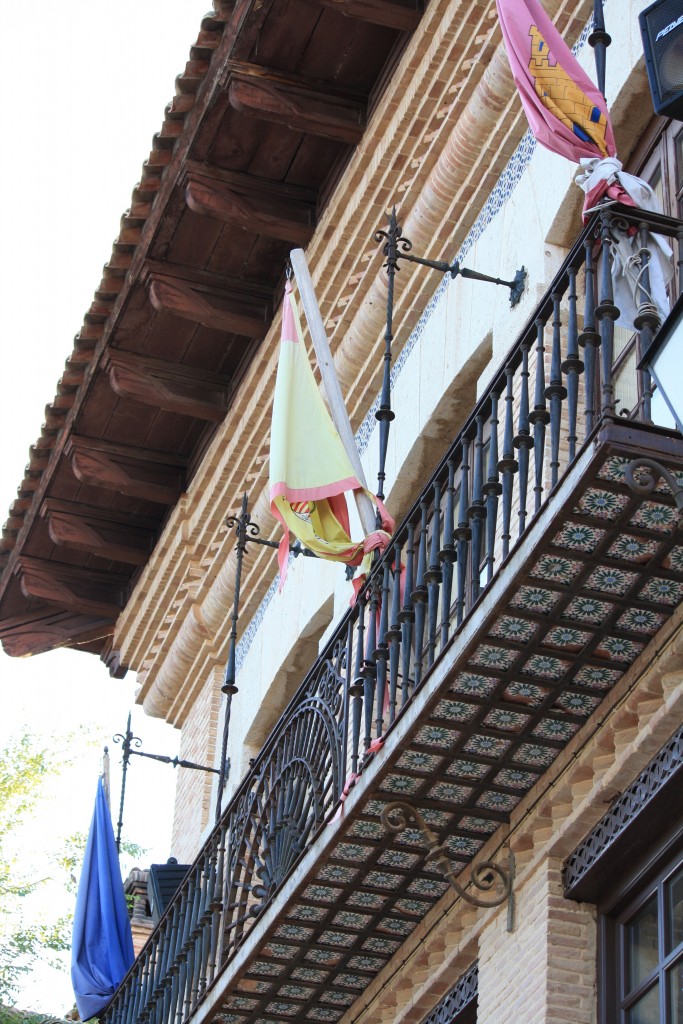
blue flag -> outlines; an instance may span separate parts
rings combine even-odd
[[[93,816],[87,842],[74,915],[71,973],[73,987],[80,1018],[85,1021],[97,1014],[107,1006],[121,981],[134,961],[133,943],[110,814],[101,777],[98,784]]]

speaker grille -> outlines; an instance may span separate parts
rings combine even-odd
[[[640,14],[640,20],[648,69],[656,110],[661,113],[675,113],[666,109],[668,104],[672,103],[676,105],[680,104],[680,95],[683,91],[683,0],[659,0]]]

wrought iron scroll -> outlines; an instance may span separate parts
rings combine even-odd
[[[410,818],[414,821],[428,846],[427,861],[432,863],[439,869],[458,896],[474,906],[481,908],[490,908],[498,906],[507,901],[511,894],[514,870],[513,853],[509,851],[509,862],[507,870],[494,861],[482,861],[473,866],[470,878],[472,886],[491,897],[477,896],[460,885],[454,872],[445,848],[436,835],[429,827],[418,809],[407,801],[393,801],[382,808],[381,821],[387,831],[398,834],[410,827]]]
[[[635,493],[642,495],[648,495],[653,492],[660,478],[666,483],[670,490],[678,511],[683,514],[683,486],[671,471],[655,460],[643,457],[639,457],[625,466],[624,473],[627,484]],[[679,526],[683,527],[683,518],[679,522]]]

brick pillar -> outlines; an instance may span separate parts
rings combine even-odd
[[[507,933],[504,909],[482,931],[479,953],[479,987],[477,1024],[583,1024],[594,1024],[597,1018],[596,991],[596,914],[593,906],[563,899],[559,860],[548,859],[521,885],[516,883],[516,924],[513,933]]]

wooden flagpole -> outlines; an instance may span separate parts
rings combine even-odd
[[[332,419],[359,482],[367,489],[367,484],[331,354],[328,341],[303,249],[291,250],[290,258],[320,371]],[[362,527],[367,536],[376,529],[376,517],[372,503],[366,493],[355,491],[354,496]]]

